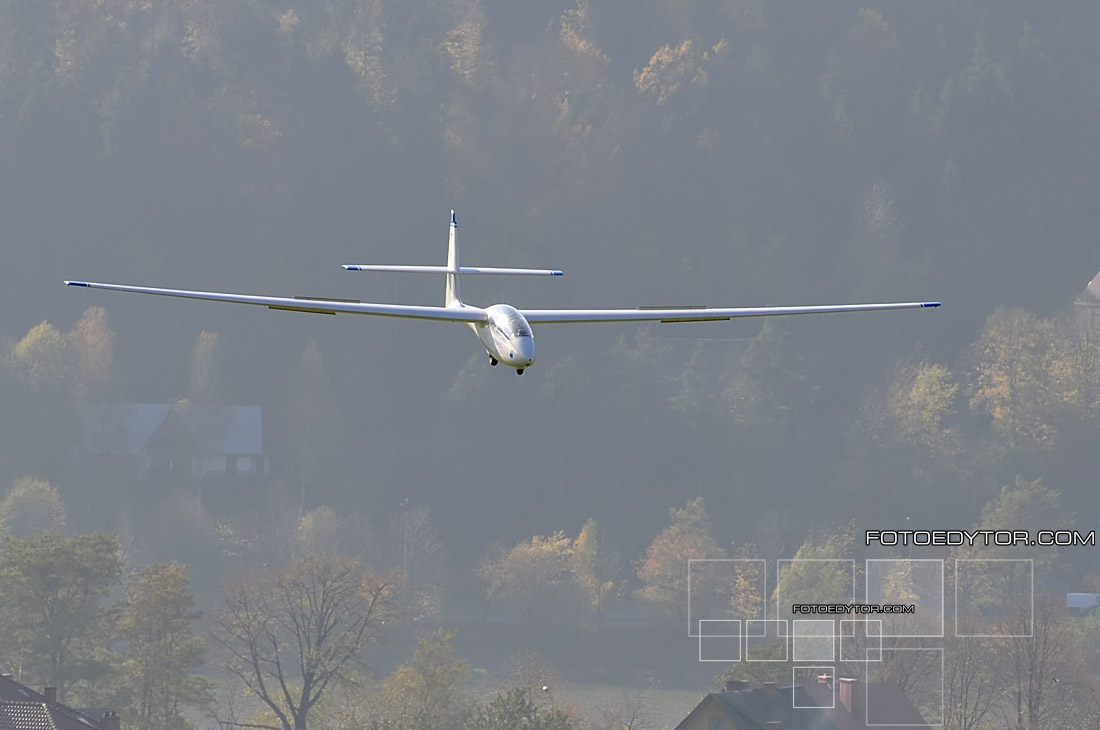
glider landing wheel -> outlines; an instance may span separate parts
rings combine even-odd
[[[489,356],[489,362],[490,366],[494,366],[498,365],[498,360],[491,356]]]
[[[518,368],[516,371],[517,375],[521,375],[524,373],[524,369],[522,368]]]

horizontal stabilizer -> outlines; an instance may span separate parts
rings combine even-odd
[[[560,276],[564,273],[559,270],[519,268],[485,267],[460,267],[457,272],[453,271],[446,266],[390,265],[343,265],[344,269],[351,271],[393,272],[406,273],[453,273],[477,275],[540,275]]]

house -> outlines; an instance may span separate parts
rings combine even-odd
[[[111,709],[93,712],[76,710],[57,701],[55,688],[47,687],[43,693],[39,693],[15,681],[10,674],[2,674],[0,678],[0,730],[120,730],[119,718]]]
[[[677,726],[675,730],[863,730],[884,726],[912,730],[926,729],[930,727],[897,686],[889,683],[872,683],[864,685],[853,679],[841,678],[835,687],[831,676],[819,675],[817,683],[778,686],[774,683],[751,685],[746,682],[728,682],[724,691],[707,694],[691,713]]]
[[[218,479],[238,481],[254,479],[267,475],[267,459],[263,452],[262,433],[262,409],[256,406],[229,406],[198,404],[183,401],[174,404],[122,403],[91,404],[85,409],[82,449],[87,466],[105,476],[136,481],[175,479]]]

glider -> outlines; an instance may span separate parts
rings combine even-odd
[[[345,270],[417,273],[443,273],[446,278],[444,307],[363,302],[355,300],[305,297],[277,297],[144,287],[81,281],[64,281],[70,286],[264,306],[271,309],[326,314],[356,314],[465,323],[474,331],[488,356],[490,365],[505,364],[521,374],[535,362],[535,352],[531,324],[606,322],[704,322],[746,317],[870,311],[938,307],[940,302],[881,303],[801,306],[720,308],[697,307],[613,309],[518,309],[506,304],[497,304],[483,308],[465,304],[460,297],[460,276],[465,275],[563,275],[561,270],[460,266],[456,241],[457,221],[451,210],[447,266],[343,265]]]

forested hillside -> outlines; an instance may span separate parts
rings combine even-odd
[[[1094,2],[769,3],[762,0],[595,0],[521,5],[503,0],[318,0],[308,3],[199,0],[0,0],[0,230],[5,262],[0,298],[0,495],[0,529],[17,538],[52,530],[116,533],[126,572],[163,560],[192,564],[162,579],[193,580],[200,609],[212,610],[226,574],[336,545],[382,570],[400,569],[418,612],[479,608],[510,550],[575,551],[587,520],[595,520],[625,566],[606,596],[592,556],[570,566],[585,606],[643,601],[645,562],[672,509],[704,497],[714,543],[728,556],[747,545],[784,559],[819,531],[913,528],[1094,529],[1100,521],[1095,475],[1100,467],[1100,328],[1093,298],[1079,298],[1100,267],[1100,45],[1100,6]],[[563,268],[561,279],[495,278],[464,282],[468,301],[534,307],[797,304],[941,300],[940,310],[689,324],[536,326],[538,363],[521,378],[492,367],[464,326],[279,312],[62,287],[63,278],[233,292],[442,304],[441,279],[342,271],[339,264],[444,264],[449,209],[456,209],[464,265]],[[86,468],[86,415],[91,404],[180,402],[261,406],[269,477],[253,489],[220,494],[186,481],[132,482]],[[1042,579],[1055,592],[1083,588],[1095,572],[1094,549],[1064,550]],[[990,512],[1007,487],[1052,492],[1051,524],[1032,524],[1027,509]],[[122,586],[112,567],[101,588]]]

